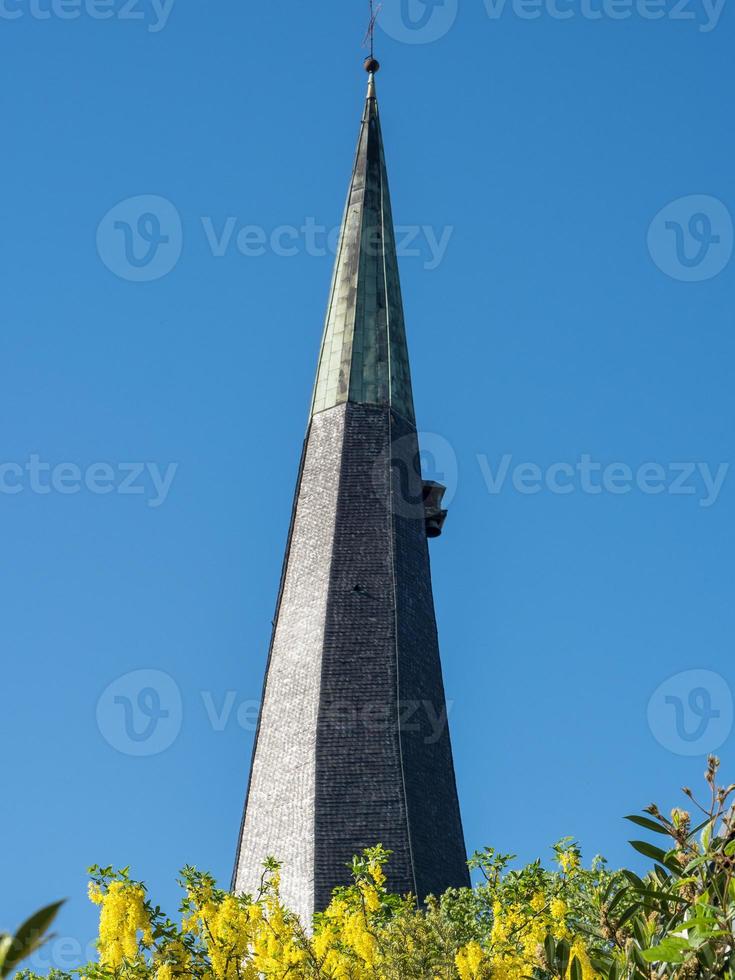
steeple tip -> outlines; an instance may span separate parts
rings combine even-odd
[[[368,82],[367,101],[376,100],[375,81],[375,75],[380,68],[380,63],[372,56],[367,58],[364,64],[365,69],[368,73]]]
[[[375,84],[375,59],[368,59],[365,66],[368,71],[367,99],[364,103],[358,144],[339,241],[312,404],[312,416],[345,402],[388,406],[411,425],[415,422],[396,247]]]

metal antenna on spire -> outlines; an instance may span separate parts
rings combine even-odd
[[[382,4],[379,4],[376,8],[374,0],[369,0],[370,14],[370,19],[368,28],[363,41],[363,47],[369,44],[370,54],[370,58],[374,59],[374,38],[377,19],[382,8]]]
[[[370,16],[370,20],[368,28],[363,41],[363,46],[369,46],[370,55],[365,64],[366,70],[372,73],[378,70],[379,65],[374,56],[374,42],[376,22],[382,8],[382,4],[375,5],[375,0],[369,0]]]

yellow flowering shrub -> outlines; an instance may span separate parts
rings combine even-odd
[[[99,911],[98,959],[73,974],[85,980],[389,980],[695,980],[735,980],[732,929],[735,918],[735,816],[730,799],[735,787],[716,786],[717,759],[710,759],[706,776],[712,796],[709,806],[694,801],[706,819],[693,829],[687,812],[675,808],[667,818],[653,805],[630,821],[668,840],[669,850],[640,840],[632,845],[655,864],[643,879],[631,871],[610,872],[601,858],[585,867],[578,846],[569,838],[554,845],[555,867],[546,869],[539,860],[516,870],[512,857],[487,848],[469,862],[479,881],[474,888],[452,890],[419,906],[411,896],[391,895],[385,879],[389,853],[378,845],[354,860],[351,885],[336,889],[329,906],[306,925],[281,903],[279,864],[267,861],[258,895],[235,895],[218,888],[212,876],[187,866],[181,873],[183,896],[179,918],[173,922],[149,901],[144,884],[130,878],[128,869],[92,868],[88,895]],[[71,975],[54,971],[53,980],[71,980]],[[33,980],[27,971],[18,977]]]
[[[147,900],[145,886],[129,878],[128,868],[116,873],[110,868],[93,868],[88,897],[100,908],[98,960],[79,973],[87,980],[201,978],[205,980],[256,980],[287,977],[296,980],[405,980],[416,977],[432,980],[522,980],[545,968],[544,945],[548,935],[558,939],[571,935],[567,923],[569,907],[562,895],[569,886],[567,873],[545,871],[537,864],[520,872],[505,872],[509,858],[487,851],[473,862],[487,878],[479,888],[454,890],[420,908],[411,896],[398,897],[387,892],[385,868],[390,854],[378,846],[354,861],[351,886],[336,889],[328,907],[317,916],[308,931],[281,903],[279,866],[273,859],[266,864],[259,895],[237,896],[218,888],[212,876],[187,866],[180,877],[184,894],[178,924],[167,919]],[[586,951],[576,939],[580,961],[590,966]],[[565,868],[569,847],[560,844],[561,865]],[[581,873],[598,877],[601,871]]]

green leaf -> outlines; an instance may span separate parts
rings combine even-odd
[[[659,945],[646,950],[642,950],[641,954],[647,962],[653,963],[657,962],[678,964],[684,962],[685,957],[684,953],[689,951],[690,947],[688,940],[679,937],[671,936],[665,938]]]
[[[711,859],[711,855],[704,854],[693,859],[683,868],[683,874],[687,874],[693,870],[694,870],[703,864],[709,862]]]
[[[634,979],[639,977],[643,980],[650,980],[650,974],[648,968],[648,964],[638,946],[633,945],[631,952],[632,958],[635,969],[633,975]]]
[[[681,896],[660,890],[649,888],[636,888],[636,896],[643,896],[666,902],[674,902],[686,905],[691,905],[689,901]]]
[[[579,960],[576,954],[572,959],[570,971],[570,976],[571,980],[583,980],[583,974],[581,965]]]
[[[619,891],[613,897],[607,908],[608,915],[612,913],[613,911],[622,900],[626,896],[630,893],[630,889],[627,887],[621,887]]]
[[[638,888],[644,887],[644,884],[641,878],[631,871],[623,869],[622,873],[631,884]]]
[[[640,906],[636,905],[631,905],[621,916],[617,923],[617,928],[619,929],[626,924],[628,920],[640,910]]]
[[[645,841],[629,841],[632,847],[645,856],[651,858],[667,868],[677,875],[681,873],[681,867],[674,856],[675,850],[665,851]]]
[[[617,883],[615,878],[612,876],[606,887],[603,894],[602,899],[603,904],[607,903],[610,896]]]
[[[2,969],[8,952],[13,942],[13,936],[4,933],[0,935],[0,976],[4,975]]]
[[[660,824],[648,818],[636,815],[628,815],[624,818],[644,828],[654,832],[668,836],[668,830]]]
[[[565,940],[560,940],[557,946],[557,969],[561,976],[565,976],[568,967],[570,954],[570,944]]]
[[[712,949],[708,944],[704,944],[698,951],[698,956],[701,962],[703,962],[711,970],[714,966],[716,957]]]
[[[551,970],[554,970],[556,965],[556,948],[553,936],[548,934],[544,942],[546,958],[549,966]]]
[[[641,917],[634,917],[631,923],[633,934],[640,947],[645,948],[649,943],[649,938],[646,932],[645,925],[645,920]]]
[[[667,852],[660,848],[645,841],[632,840],[628,842],[635,850],[647,857],[664,864],[666,860],[666,856]]]
[[[41,909],[22,924],[6,949],[5,954],[0,965],[0,977],[7,977],[16,966],[20,962],[41,946],[47,939],[47,931],[64,902],[60,901],[52,904]]]
[[[692,829],[687,836],[687,840],[690,840],[698,834],[709,822],[709,817],[699,824]]]

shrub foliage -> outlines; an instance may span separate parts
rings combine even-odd
[[[180,873],[184,897],[176,922],[151,903],[144,884],[131,878],[128,870],[92,867],[89,896],[100,908],[98,960],[75,973],[88,980],[168,980],[181,977],[208,980],[259,980],[264,977],[303,980],[583,980],[734,979],[733,920],[735,913],[735,818],[731,800],[735,786],[718,786],[718,759],[708,759],[705,803],[684,788],[694,814],[676,808],[666,817],[654,804],[629,820],[653,839],[630,842],[652,865],[643,877],[627,870],[611,871],[600,857],[585,867],[577,844],[569,838],[555,845],[555,868],[549,871],[537,861],[517,871],[511,867],[512,856],[488,848],[470,861],[481,882],[472,889],[451,890],[420,908],[411,897],[389,894],[384,871],[390,855],[378,846],[353,861],[351,886],[335,890],[330,906],[306,929],[280,900],[278,862],[267,861],[258,894],[237,896],[218,888],[212,876],[188,866]],[[70,980],[72,975],[56,971],[54,980]],[[16,942],[13,965],[22,953]],[[33,980],[35,975],[27,971],[18,977]]]

